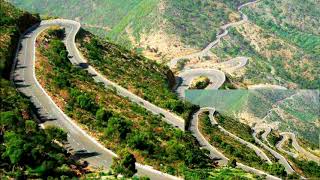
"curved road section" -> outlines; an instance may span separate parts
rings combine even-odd
[[[190,70],[186,70],[181,72],[178,76],[177,80],[178,79],[180,82],[176,84],[180,84],[179,85],[176,89],[177,94],[182,98],[184,98],[185,93],[184,93],[189,87],[194,79],[200,76],[204,76],[209,78],[210,82],[210,83],[207,88],[208,89],[217,89],[221,86],[222,86],[226,78],[225,79],[225,74],[221,71],[214,69],[194,69]]]
[[[282,155],[275,151],[267,145],[263,143],[260,139],[257,138],[257,134],[260,133],[256,130],[258,129],[254,129],[253,137],[254,137],[256,143],[257,143],[263,147],[270,152],[273,156],[277,158],[280,164],[282,164],[285,168],[286,172],[289,174],[291,174],[295,172],[288,162],[287,161]]]
[[[298,154],[288,151],[287,151],[284,149],[283,148],[284,143],[288,140],[290,139],[290,137],[286,135],[282,135],[282,139],[276,144],[276,148],[280,151],[285,153],[295,158],[299,157],[298,156]]]
[[[199,127],[199,116],[202,112],[209,111],[209,115],[211,122],[211,123],[216,124],[216,122],[213,117],[213,113],[215,112],[215,108],[206,107],[208,108],[202,108],[196,113],[194,115],[192,119],[190,129],[193,134],[202,146],[207,149],[210,153],[210,157],[215,160],[220,164],[218,165],[225,165],[228,163],[229,159],[226,157],[219,151],[207,141],[207,139],[203,136],[198,127]],[[279,178],[274,176],[266,173],[265,172],[248,166],[237,162],[237,167],[240,168],[245,171],[256,174],[262,176],[266,176],[267,179],[277,180],[281,179]]]
[[[79,55],[76,51],[74,41],[76,32],[80,29],[80,24],[76,22],[68,20],[60,20],[44,21],[41,24],[34,26],[27,30],[21,38],[15,60],[15,67],[12,75],[12,79],[19,91],[28,96],[38,110],[41,120],[45,121],[43,125],[54,125],[65,129],[68,133],[68,143],[69,148],[81,155],[87,161],[94,166],[109,169],[112,163],[112,158],[117,156],[116,154],[106,148],[85,132],[76,124],[55,104],[51,98],[40,85],[35,76],[35,45],[36,37],[43,31],[53,25],[58,25],[67,29],[67,36],[65,42],[67,46],[68,50],[73,49],[72,55],[74,56],[71,61],[73,62],[84,62],[78,59]],[[152,167],[143,165],[136,163],[136,167],[140,176],[147,176],[153,179],[180,179],[153,169]]]
[[[157,106],[145,100],[124,88],[117,84],[109,80],[99,72],[89,65],[87,69],[88,72],[93,75],[93,77],[96,82],[102,82],[107,87],[111,87],[116,89],[118,94],[129,99],[129,100],[138,104],[144,108],[157,115],[161,115],[163,120],[172,125],[184,131],[185,127],[185,121],[180,117],[175,114]],[[65,41],[66,47],[70,56],[71,56],[70,61],[74,64],[87,64],[88,62],[81,54],[76,46],[75,41],[75,37],[80,28],[80,23],[75,21],[67,20],[54,20],[54,23],[66,27],[66,31],[67,37]],[[46,21],[43,23],[52,23],[52,21]],[[68,23],[61,24],[61,22],[66,22]]]
[[[306,158],[309,160],[314,161],[319,164],[320,164],[320,158],[311,153],[303,148],[299,145],[295,135],[294,133],[287,132],[283,132],[279,134],[284,137],[282,138],[286,140],[288,139],[292,139],[292,146],[301,154]],[[279,149],[281,148],[282,150],[282,144],[281,141],[278,145],[277,143],[277,149],[279,144]]]
[[[260,0],[255,0],[241,5],[237,8],[241,15],[241,20],[236,22],[229,23],[220,27],[221,31],[222,32],[218,33],[215,40],[207,45],[204,49],[196,53],[195,53],[181,57],[175,58],[171,60],[168,64],[168,66],[172,69],[174,69],[177,65],[179,61],[185,59],[189,59],[201,57],[205,56],[209,54],[211,48],[212,48],[221,41],[221,39],[227,35],[228,33],[228,28],[230,27],[239,25],[247,21],[248,21],[248,17],[243,13],[242,14],[241,9],[245,7],[255,3],[259,1]]]

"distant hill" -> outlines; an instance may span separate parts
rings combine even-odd
[[[80,21],[85,29],[127,47],[132,48],[148,57],[162,62],[177,57],[198,51],[214,40],[220,26],[232,22],[239,21],[241,17],[236,8],[240,5],[251,0],[183,0],[133,0],[129,1],[121,0],[114,0],[102,1],[98,0],[86,1],[75,0],[71,1],[57,0],[47,0],[41,3],[36,0],[25,1],[21,0],[9,0],[14,4],[30,11],[39,13],[43,15],[57,16]],[[301,1],[297,0],[262,0],[243,9],[250,19],[250,23],[246,23],[237,27],[216,47],[212,49],[212,55],[209,59],[215,61],[223,61],[241,55],[251,58],[247,66],[241,82],[246,85],[261,83],[280,84],[290,88],[304,88],[319,89],[320,80],[315,73],[320,71],[318,60],[320,56],[320,41],[319,37],[320,16],[320,2],[312,0]]]
[[[157,51],[158,59],[162,58],[170,57],[177,52],[181,52],[188,51],[204,47],[210,41],[214,39],[219,27],[227,22],[239,20],[240,15],[236,11],[237,5],[244,2],[248,2],[250,0],[238,0],[234,1],[224,0],[213,1],[209,0],[200,1],[188,0],[183,1],[177,0],[134,0],[130,1],[122,0],[117,0],[101,1],[97,0],[89,1],[68,1],[58,0],[46,1],[39,3],[35,0],[31,0],[27,2],[20,0],[11,0],[16,6],[45,15],[56,16],[78,20],[88,29],[97,34],[108,37],[117,42],[129,47],[134,46],[142,47],[149,52]],[[158,46],[158,42],[162,45],[169,46],[164,48]],[[175,42],[167,42],[164,40],[170,40]],[[152,35],[154,37],[147,37]],[[168,50],[172,48],[175,50]]]

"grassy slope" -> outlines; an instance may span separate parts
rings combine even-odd
[[[320,12],[320,3],[312,0],[302,1],[297,0],[289,1],[280,1],[278,0],[274,1],[268,0],[262,2],[255,8],[247,11],[250,17],[254,22],[276,34],[278,36],[298,46],[303,49],[307,52],[315,55],[320,56],[320,38],[319,36],[320,32],[318,27],[320,26],[319,14]]]
[[[99,39],[91,34],[90,34],[83,31],[77,35],[77,41],[80,47],[80,50],[88,60],[88,62],[99,70],[109,79],[119,84],[123,87],[151,102],[161,107],[171,110],[180,115],[186,120],[187,120],[190,114],[196,107],[187,102],[178,99],[177,95],[171,90],[175,80],[172,73],[167,67],[145,58],[114,44]]]
[[[137,5],[128,10],[127,14],[113,27],[111,32],[107,36],[113,40],[114,40],[121,44],[125,45],[126,42],[129,43],[127,38],[128,38],[126,34],[126,28],[130,27],[132,30],[131,35],[137,39],[139,42],[140,38],[140,34],[144,31],[148,31],[149,27],[150,29],[153,24],[154,26],[153,22],[155,18],[157,10],[156,8],[159,2],[159,0],[141,0]]]
[[[109,34],[105,32],[100,28],[87,28],[93,32],[108,37],[125,46],[130,47],[130,41],[126,30],[129,26],[132,30],[131,35],[139,41],[141,33],[148,33],[149,29],[157,30],[158,26],[156,19],[161,18],[166,24],[166,31],[170,34],[175,34],[181,38],[183,42],[187,45],[198,47],[203,47],[211,41],[215,39],[216,32],[220,26],[228,22],[237,20],[240,16],[236,12],[236,6],[249,0],[242,0],[232,1],[228,0],[210,1],[209,0],[201,1],[188,0],[182,1],[175,0],[171,1],[165,0],[142,0],[126,1],[122,0],[94,1],[81,2],[79,6],[79,0],[65,1],[60,0],[46,1],[43,3],[39,3],[35,0],[26,2],[21,0],[10,0],[15,4],[33,12],[38,12],[45,15],[58,16],[74,19],[79,17],[82,23],[92,25],[107,26],[112,29]],[[160,4],[165,8],[164,13],[159,13],[158,8]],[[65,4],[61,8],[60,4]]]
[[[72,0],[68,1],[58,0],[46,0],[39,4],[37,0],[31,0],[27,2],[19,0],[12,0],[11,2],[17,6],[22,7],[27,10],[33,12],[37,12],[45,15],[56,16],[74,19],[75,18],[80,17],[83,22],[87,24],[107,26],[113,26],[117,24],[129,11],[131,9],[141,2],[143,0],[133,0],[129,1],[123,0],[116,0],[100,1],[96,0],[92,1],[86,1]],[[69,10],[72,9],[72,11]]]
[[[203,1],[199,0],[187,0],[183,1],[177,0],[169,0],[165,1],[167,5],[166,11],[164,14],[165,19],[167,19],[170,25],[167,30],[170,34],[171,33],[178,35],[186,45],[189,45],[201,48],[205,46],[210,42],[214,40],[218,31],[220,26],[226,24],[231,21],[238,21],[240,17],[236,9],[238,5],[249,1],[247,0],[235,0],[237,1],[223,0],[214,1],[206,0]]]

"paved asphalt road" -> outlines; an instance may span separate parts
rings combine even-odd
[[[282,148],[284,144],[287,140],[289,140],[290,137],[288,135],[282,134],[282,139],[276,144],[276,148],[282,152],[283,152],[295,158],[299,157],[298,156],[298,154],[292,153],[294,152],[286,151],[286,150]]]
[[[85,160],[89,162],[92,166],[101,167],[108,169],[112,163],[112,158],[117,155],[105,148],[80,128],[67,116],[58,107],[46,93],[36,79],[34,66],[35,58],[35,42],[37,35],[50,26],[55,25],[59,25],[65,27],[67,29],[67,34],[66,44],[69,50],[70,43],[74,42],[74,34],[68,33],[70,31],[75,32],[78,27],[77,22],[66,20],[54,20],[50,21],[44,21],[38,26],[31,28],[21,39],[20,49],[17,54],[15,70],[12,75],[12,78],[16,85],[19,91],[29,97],[39,112],[40,118],[43,122],[44,126],[55,125],[64,129],[68,132],[68,149],[75,152]],[[137,163],[136,166],[138,171],[138,175],[150,177],[152,179],[177,179],[179,178],[155,170],[151,167],[142,165]]]
[[[286,172],[290,174],[295,172],[290,165],[286,159],[279,153],[275,151],[267,145],[265,144],[259,139],[257,137],[258,132],[257,132],[255,128],[254,131],[253,136],[254,138],[256,143],[260,145],[270,152],[273,156],[277,158],[279,163],[283,165],[285,168]]]
[[[209,78],[210,82],[210,83],[207,88],[208,89],[218,89],[224,82],[226,78],[225,79],[225,75],[222,71],[214,69],[193,69],[189,70],[185,70],[178,74],[177,78],[180,82],[176,84],[180,84],[179,85],[176,89],[177,94],[182,98],[184,98],[185,94],[185,90],[187,90],[192,82],[192,80],[200,76],[204,76]]]
[[[96,82],[100,82],[104,83],[107,88],[111,87],[115,88],[120,95],[129,98],[129,100],[138,104],[144,108],[148,110],[154,114],[161,115],[163,118],[163,120],[172,125],[184,131],[185,127],[185,121],[180,117],[175,114],[157,106],[149,102],[134,94],[126,89],[111,81],[106,78],[100,73],[91,66],[89,64],[87,70],[90,74],[94,75],[93,78],[94,78]],[[83,58],[83,56],[79,52],[76,46],[75,41],[75,36],[78,31],[80,28],[80,24],[76,22],[73,21],[69,22],[73,24],[70,28],[66,28],[66,34],[68,34],[65,43],[70,56],[73,58],[69,58],[73,64],[87,64],[87,60]]]
[[[249,142],[248,142],[241,138],[235,135],[228,131],[218,124],[218,123],[213,116],[214,111],[212,112],[210,112],[210,116],[211,122],[213,125],[217,124],[219,129],[219,130],[223,132],[225,134],[235,139],[242,144],[245,145],[251,149],[255,151],[256,155],[260,157],[263,160],[270,164],[272,164],[271,160],[268,157],[262,150],[253,144]]]
[[[288,138],[292,139],[292,146],[301,154],[306,158],[311,161],[315,161],[316,163],[320,164],[320,158],[311,153],[300,146],[298,142],[294,133],[287,132],[283,132],[279,134],[284,137],[282,138],[285,139],[290,139]],[[280,146],[281,148],[283,147],[281,146]]]
[[[213,124],[216,124],[216,120],[215,122],[213,115],[216,109],[208,107],[206,108],[202,108],[193,116],[190,127],[190,130],[199,142],[202,147],[207,149],[210,153],[210,157],[215,160],[220,164],[218,165],[225,165],[227,164],[229,159],[207,141],[207,140],[202,134],[198,128],[199,126],[199,116],[202,112],[209,111],[209,113],[210,119]],[[258,175],[262,175],[266,176],[267,179],[277,180],[281,179],[279,178],[262,171],[237,162],[237,167],[245,171],[253,173]]]
[[[205,76],[210,79],[211,85],[206,89],[217,89],[223,84],[225,80],[225,76],[223,72],[218,70],[212,69],[207,69],[200,68],[196,69],[185,69],[179,74],[177,79],[181,80],[180,85],[175,89],[180,97],[184,97],[184,93],[190,84],[193,79],[200,76]],[[248,18],[245,14],[240,11],[243,7],[250,5],[260,0],[255,0],[244,4],[238,7],[238,9],[242,16],[242,20],[237,22],[227,24],[221,27],[221,32],[216,35],[216,40],[212,42],[205,48],[202,51],[182,57],[176,58],[171,60],[167,65],[172,69],[174,69],[179,61],[183,59],[199,58],[209,54],[210,49],[220,42],[221,38],[222,38],[228,34],[228,29],[229,27],[238,25],[248,20]],[[190,129],[202,146],[210,151],[210,155],[216,158],[220,159],[219,163],[224,164],[228,159],[208,142],[201,133],[198,128],[198,117],[199,113],[205,110],[209,110],[211,115],[214,110],[209,108],[204,108],[199,111],[194,115],[192,120]],[[239,57],[230,60],[221,65],[227,68],[224,69],[230,69],[231,72],[236,70],[247,64],[248,58],[244,57]],[[284,157],[267,146],[260,141],[261,145],[273,154],[285,167],[287,172],[290,173],[294,172],[293,170]],[[246,171],[254,173],[260,175],[262,174],[267,175],[267,179],[279,179],[276,177],[268,174],[264,172],[245,165],[240,163],[236,163],[238,167]],[[263,152],[256,146],[252,149],[259,153]],[[271,162],[267,156],[263,153],[265,155],[259,154],[270,163]],[[233,137],[238,140],[242,140],[242,139],[233,135]]]

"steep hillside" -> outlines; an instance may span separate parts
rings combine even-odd
[[[171,90],[175,83],[174,75],[168,67],[157,63],[133,52],[125,49],[120,46],[111,43],[107,41],[104,41],[93,35],[87,32],[83,31],[77,35],[77,40],[79,48],[88,61],[88,63],[96,68],[108,78],[141,97],[159,106],[170,110],[182,116],[186,121],[191,114],[197,107],[192,105],[189,103],[179,99],[175,93]]]
[[[14,4],[32,11],[47,15],[52,15],[79,20],[87,30],[121,44],[127,47],[135,47],[136,53],[142,53],[148,57],[156,60],[163,61],[195,52],[214,40],[220,26],[229,22],[239,21],[240,17],[237,7],[250,0],[239,0],[235,1],[227,0],[210,1],[190,0],[183,1],[173,0],[158,0],[110,1],[88,1],[84,2],[55,0],[42,3],[32,0],[27,3],[20,0],[11,0]],[[319,79],[316,72],[320,70],[318,60],[320,55],[319,22],[320,6],[319,2],[311,0],[306,1],[270,0],[263,0],[242,10],[248,15],[251,22],[238,27],[218,45],[218,49],[213,48],[214,54],[212,58],[216,61],[220,61],[240,55],[246,55],[251,59],[241,83],[247,85],[259,83],[267,83],[280,84],[292,88],[319,88]],[[60,4],[64,5],[61,9]]]
[[[239,0],[235,1],[225,0],[213,1],[207,0],[203,1],[197,0],[198,1],[191,0],[181,1],[175,0],[171,1],[167,0],[149,0],[119,1],[112,0],[110,1],[88,1],[84,2],[76,1],[64,1],[60,0],[48,1],[42,3],[32,0],[27,3],[20,0],[10,0],[16,5],[31,11],[40,13],[44,15],[58,16],[71,19],[79,20],[87,29],[96,34],[107,37],[127,47],[138,47],[137,51],[142,51],[150,57],[161,60],[171,58],[178,54],[182,55],[203,47],[211,41],[215,39],[216,32],[218,32],[220,26],[230,21],[235,21],[239,20],[240,16],[236,11],[236,7],[240,4],[250,0]]]

